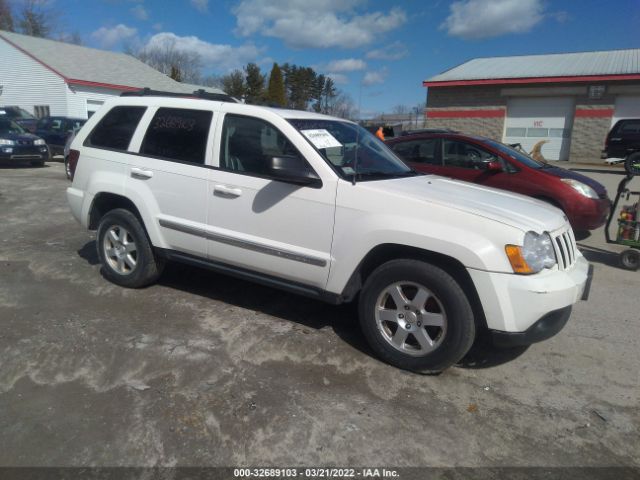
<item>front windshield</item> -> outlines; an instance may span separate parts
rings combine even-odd
[[[351,180],[355,177],[356,180],[371,180],[416,175],[416,173],[407,166],[390,151],[384,144],[368,131],[358,125],[345,121],[317,119],[290,119],[289,122],[303,134],[307,139],[335,168],[343,178]]]
[[[5,134],[3,135],[10,134],[20,134],[25,133],[25,130],[12,120],[0,118],[0,135]]]
[[[525,153],[510,146],[493,140],[485,139],[483,142],[494,148],[507,155],[513,159],[531,168],[538,169],[544,168],[547,165],[534,159]]]

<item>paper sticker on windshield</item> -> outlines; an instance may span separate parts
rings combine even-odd
[[[316,148],[320,149],[324,149],[334,147],[342,147],[342,144],[325,129],[314,129],[310,130],[300,130],[313,144]]]

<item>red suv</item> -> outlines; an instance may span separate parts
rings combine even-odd
[[[565,212],[574,230],[591,230],[604,225],[611,204],[604,185],[578,173],[537,161],[519,150],[496,141],[483,137],[449,133],[407,135],[392,139],[386,142],[395,153],[417,171],[445,176],[519,193],[537,198],[557,206]]]

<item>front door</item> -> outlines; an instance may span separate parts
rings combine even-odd
[[[209,259],[324,289],[328,277],[335,208],[336,184],[326,181],[320,186],[301,186],[277,180],[270,174],[269,161],[271,157],[301,155],[294,144],[304,139],[291,140],[271,123],[255,117],[227,114],[217,136],[218,144],[214,150],[219,152],[219,166],[209,173]]]

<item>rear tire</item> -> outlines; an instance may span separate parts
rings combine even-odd
[[[97,233],[97,248],[99,257],[102,264],[102,274],[110,281],[121,286],[131,288],[140,288],[154,283],[160,275],[164,267],[164,261],[156,257],[147,235],[141,223],[135,215],[126,209],[113,209],[101,218]]]
[[[623,268],[633,271],[637,271],[640,265],[640,252],[637,250],[629,249],[624,251],[620,255],[620,263]]]
[[[360,295],[359,310],[361,328],[370,346],[381,359],[398,368],[425,373],[437,373],[455,364],[469,351],[475,338],[474,314],[466,295],[454,278],[443,270],[433,265],[418,260],[403,259],[390,261],[377,268],[368,278]]]

